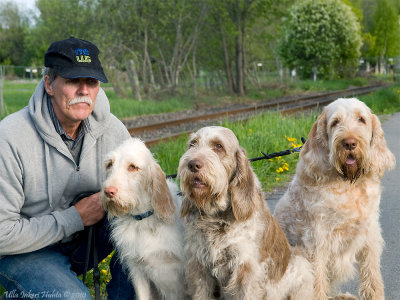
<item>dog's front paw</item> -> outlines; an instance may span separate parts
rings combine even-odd
[[[330,297],[329,300],[355,300],[359,299],[355,296],[349,293],[345,293],[347,294],[340,294],[334,297]]]

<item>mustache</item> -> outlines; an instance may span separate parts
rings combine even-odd
[[[87,103],[90,107],[92,104],[92,99],[89,97],[77,97],[73,99],[69,102],[69,105],[71,105],[79,103]]]

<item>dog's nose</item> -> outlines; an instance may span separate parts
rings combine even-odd
[[[105,193],[107,197],[112,198],[117,194],[118,190],[116,187],[111,186],[109,187],[108,187],[104,189],[104,193]]]
[[[190,160],[188,164],[188,169],[189,167],[190,171],[194,172],[198,172],[203,166],[201,162],[199,160],[195,159],[194,160]]]
[[[344,139],[342,143],[343,147],[347,150],[354,150],[357,146],[358,143],[356,139],[354,138],[346,138],[348,139]]]

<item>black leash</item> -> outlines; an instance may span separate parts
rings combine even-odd
[[[95,288],[95,300],[100,300],[100,272],[98,266],[98,256],[96,242],[96,224],[87,227],[88,233],[88,242],[86,251],[85,262],[85,266],[83,272],[83,283],[85,284],[87,272],[88,272],[89,262],[90,256],[92,253],[93,261],[93,280]],[[72,201],[71,205],[74,205],[82,199],[92,195],[97,192],[86,192],[80,194]]]
[[[250,158],[249,161],[252,162],[260,160],[269,159],[276,157],[290,155],[290,154],[300,152],[301,149],[306,141],[307,140],[303,137],[301,137],[301,140],[303,144],[302,146],[296,147],[294,148],[268,154],[266,154],[262,151],[260,152],[264,155],[263,156],[254,158]],[[168,175],[165,177],[170,178],[176,178],[177,176],[177,174],[171,174],[173,175]]]
[[[96,229],[95,225],[93,225],[88,227],[88,243],[86,251],[85,264],[83,275],[83,282],[85,283],[87,271],[88,271],[90,255],[91,253],[93,256],[93,279],[95,287],[95,299],[100,300],[100,272],[98,266],[98,258],[96,242]],[[306,141],[304,137],[300,137],[303,145],[298,147],[268,154],[266,154],[262,151],[263,156],[249,159],[250,162],[258,161],[259,160],[270,159],[276,157],[290,155],[290,154],[300,152],[301,149]],[[83,198],[88,197],[96,192],[87,192],[78,195],[73,201],[72,205],[74,204]],[[176,178],[178,174],[166,175],[167,178]]]

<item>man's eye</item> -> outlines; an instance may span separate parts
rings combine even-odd
[[[69,84],[78,84],[80,80],[78,79],[80,78],[70,78],[72,79],[68,79],[65,81]]]
[[[100,82],[97,80],[92,78],[88,78],[86,81],[86,84],[91,86],[95,86]]]

